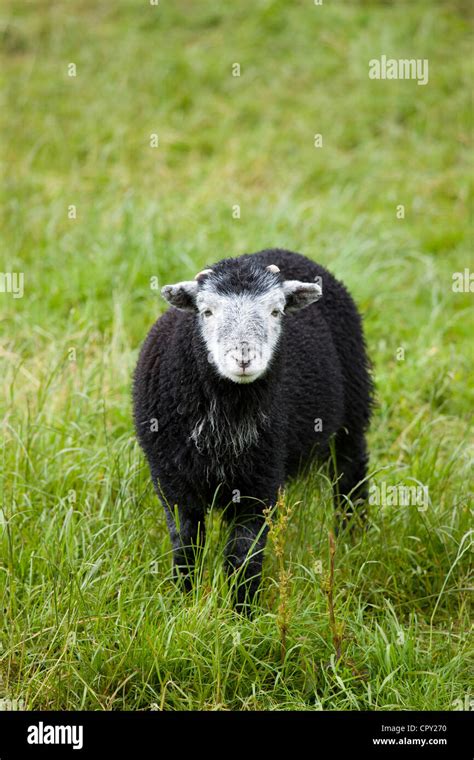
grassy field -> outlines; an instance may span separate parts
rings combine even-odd
[[[0,291],[1,476],[0,489],[0,707],[15,703],[28,709],[308,710],[463,709],[469,706],[473,659],[469,633],[469,576],[472,548],[470,415],[472,411],[472,293],[453,290],[453,274],[474,266],[469,221],[471,42],[467,2],[399,3],[259,0],[230,4],[181,0],[172,2],[18,1],[4,4],[0,19],[3,79],[4,162],[2,273],[24,273],[24,297]],[[324,469],[290,484],[266,554],[263,597],[252,621],[233,613],[221,567],[222,532],[218,514],[211,514],[200,584],[186,597],[172,584],[170,548],[165,522],[131,426],[130,380],[140,343],[165,305],[152,285],[184,279],[221,257],[274,246],[298,250],[327,266],[348,285],[363,313],[377,387],[377,406],[370,434],[372,481],[379,489],[414,484],[427,486],[428,508],[374,503],[367,532],[338,536],[331,577],[328,533],[333,527],[330,485]],[[368,79],[368,60],[381,57],[429,59],[429,82]]]

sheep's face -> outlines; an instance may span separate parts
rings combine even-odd
[[[236,382],[247,383],[254,381],[265,372],[270,363],[281,333],[285,301],[281,288],[275,288],[259,296],[244,293],[223,295],[204,290],[197,295],[196,302],[199,314],[200,329],[207,347],[209,361],[213,363],[220,375]]]
[[[199,274],[195,281],[179,283],[163,288],[162,293],[169,302],[178,308],[195,312],[203,339],[206,346],[208,359],[214,366],[220,376],[238,383],[251,383],[263,375],[270,366],[282,332],[285,315],[317,300],[321,294],[321,287],[316,283],[305,283],[294,280],[283,280],[276,267],[258,269],[256,277],[232,277],[209,270]]]

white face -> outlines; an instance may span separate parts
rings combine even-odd
[[[271,275],[262,270],[256,276],[261,287],[246,290],[239,287],[237,292],[219,288],[214,270],[205,270],[196,277],[207,275],[205,280],[185,281],[165,286],[161,291],[164,298],[176,308],[194,313],[207,349],[207,357],[220,376],[241,384],[253,382],[263,375],[270,366],[287,314],[298,310],[318,300],[322,293],[321,286],[315,282],[304,282],[296,280],[283,280],[274,276],[279,270],[275,267],[267,267]]]
[[[251,383],[263,374],[270,363],[281,333],[285,304],[285,296],[281,287],[277,287],[259,296],[246,293],[223,295],[204,290],[198,293],[196,300],[200,328],[208,350],[208,359],[215,367],[220,375],[238,383]]]

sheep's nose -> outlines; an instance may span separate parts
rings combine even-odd
[[[238,348],[237,355],[236,359],[239,366],[243,369],[250,365],[251,359],[249,345],[247,341],[242,341]]]

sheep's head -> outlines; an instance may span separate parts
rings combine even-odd
[[[285,315],[307,306],[320,298],[322,289],[318,283],[284,279],[276,265],[265,267],[250,258],[227,259],[197,274],[194,280],[166,286],[162,289],[162,294],[167,301],[177,308],[195,313],[208,353],[208,358],[220,375],[237,383],[250,383],[262,376],[270,365],[281,335]]]

